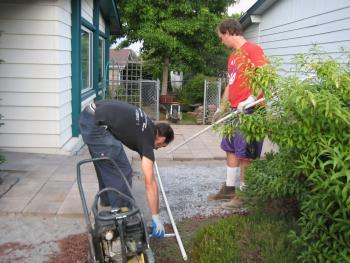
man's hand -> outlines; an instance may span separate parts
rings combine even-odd
[[[163,238],[165,234],[165,232],[163,224],[161,220],[160,219],[159,214],[155,214],[157,215],[152,215],[152,237],[155,238]]]
[[[249,104],[253,103],[255,101],[255,97],[251,95],[252,96],[250,96],[245,100],[239,103],[237,107],[237,110],[240,112],[244,112],[246,106]]]
[[[222,116],[222,112],[220,108],[221,107],[218,107],[212,118],[212,123],[214,123],[219,120]]]

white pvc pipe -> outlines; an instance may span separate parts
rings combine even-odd
[[[188,258],[185,250],[180,236],[176,225],[172,215],[165,193],[161,179],[158,167],[156,162],[154,162],[155,167],[158,180],[158,183],[160,187],[164,200],[167,210],[169,216],[174,232],[179,247],[183,258],[183,260],[187,261]],[[172,235],[174,234],[168,234],[168,236]]]
[[[238,112],[237,110],[233,112],[220,119],[214,123],[195,134],[183,142],[178,145],[174,147],[169,151],[167,152],[168,154],[173,152],[179,148],[180,147],[194,139],[203,133],[212,128],[212,126],[213,126],[222,122],[232,117],[233,114],[237,114]],[[264,101],[265,99],[266,98],[262,98],[260,99],[255,101],[247,105],[245,108],[246,109],[250,108]]]

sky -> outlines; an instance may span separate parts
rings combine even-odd
[[[239,0],[236,4],[229,7],[228,10],[228,14],[231,15],[235,13],[247,12],[246,11],[258,0]],[[141,42],[138,42],[133,44],[128,47],[129,48],[135,51],[138,56],[140,53],[140,49],[142,46]],[[117,44],[115,44],[111,46],[114,48],[118,45]],[[118,43],[122,42],[121,41],[121,40],[117,42]]]
[[[257,0],[239,0],[236,4],[229,7],[228,10],[228,14],[230,15],[236,13],[246,12]]]

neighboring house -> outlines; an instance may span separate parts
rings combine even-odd
[[[138,79],[141,78],[142,68],[142,64],[139,60],[139,59],[136,55],[133,50],[129,49],[122,49],[118,50],[114,49],[110,49],[109,54],[110,61],[109,68],[109,80],[112,81],[119,81],[124,79],[129,79],[126,75],[134,73],[138,76]],[[133,71],[137,69],[137,71],[133,72]]]
[[[258,0],[240,19],[246,39],[256,43],[260,45],[268,56],[273,56],[283,59],[282,68],[288,71],[293,71],[293,64],[292,60],[296,54],[305,53],[316,43],[325,52],[335,58],[339,58],[341,46],[350,51],[350,1],[346,0],[335,0],[331,1],[325,0],[312,1],[298,0]]]
[[[81,143],[78,120],[82,108],[89,103],[98,95],[99,89],[106,74],[105,70],[109,56],[109,35],[120,35],[121,29],[120,20],[115,0],[0,0],[0,58],[5,61],[0,65],[0,112],[4,117],[4,125],[0,127],[0,148],[4,150],[46,153],[69,153]]]

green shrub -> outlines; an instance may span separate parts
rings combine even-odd
[[[212,224],[202,228],[196,235],[192,241],[192,249],[190,252],[190,258],[191,262],[211,263],[213,262],[218,263],[237,262],[241,263],[248,262],[252,262],[287,263],[295,261],[296,254],[296,250],[292,248],[291,243],[288,239],[288,232],[291,227],[290,223],[272,216],[268,216],[264,213],[258,213],[245,216],[232,216],[219,221],[218,223]]]
[[[290,150],[280,149],[279,153],[273,153],[267,154],[266,159],[253,161],[246,169],[246,176],[245,180],[248,188],[244,195],[245,202],[252,207],[256,206],[260,208],[269,209],[270,212],[274,212],[280,215],[297,217],[299,214],[299,204],[307,190],[307,185],[305,182],[305,177],[298,172],[295,160],[296,153]]]
[[[251,116],[245,115],[241,117],[241,130],[252,139],[267,136],[284,151],[265,161],[257,161],[247,172],[248,190],[247,195],[252,196],[256,195],[263,199],[293,197],[299,201],[301,214],[298,222],[301,232],[292,232],[291,236],[296,244],[302,249],[297,261],[302,262],[350,262],[350,131],[350,63],[349,56],[345,57],[342,63],[313,50],[309,54],[298,56],[296,60],[297,66],[296,76],[277,76],[270,66],[251,73],[251,81],[255,89],[264,88],[269,107],[265,110],[260,110]],[[277,91],[277,98],[272,98]]]
[[[213,80],[213,78],[206,76],[202,74],[198,74],[186,82],[184,86],[177,92],[177,96],[182,104],[188,105],[193,104],[199,103],[203,103],[204,95],[204,81],[207,80]]]

